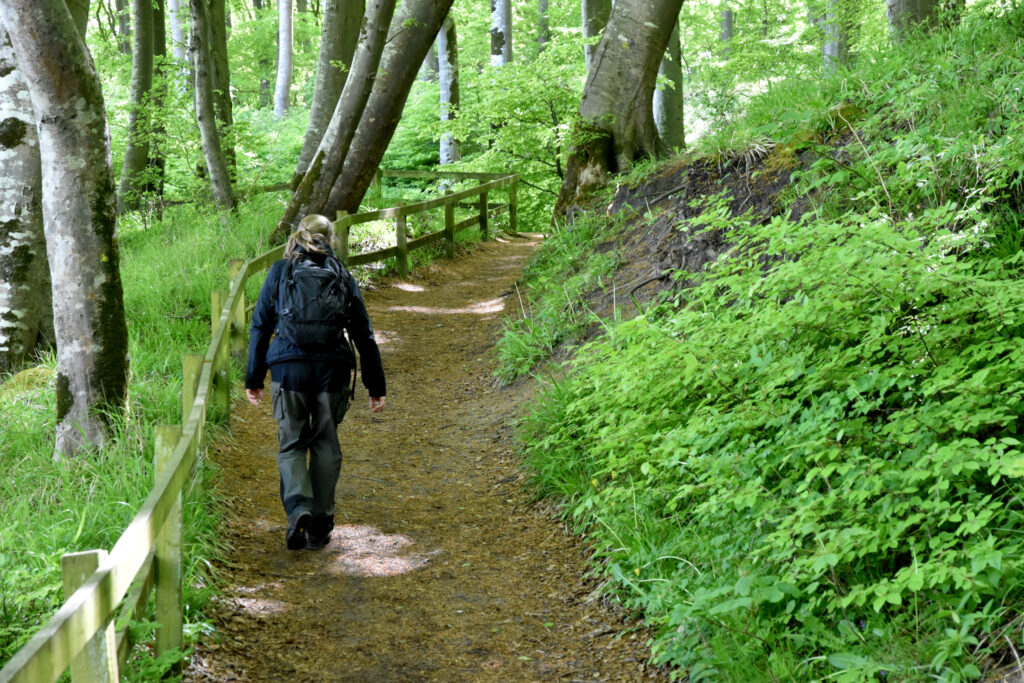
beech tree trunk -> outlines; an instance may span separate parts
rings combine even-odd
[[[210,12],[209,16],[211,33],[211,49],[214,90],[214,108],[216,113],[221,144],[230,171],[234,172],[236,165],[236,157],[234,144],[232,100],[230,90],[230,77],[227,42],[227,14],[225,0],[210,0],[209,8]]]
[[[153,0],[133,0],[133,20],[134,25],[132,70],[128,127],[128,144],[124,156],[117,196],[118,213],[137,210],[141,204],[141,194],[146,183],[146,173],[149,154],[150,123],[151,117],[150,104],[147,100],[152,88],[153,79],[154,47]]]
[[[166,137],[166,133],[161,112],[166,101],[167,87],[164,70],[164,59],[166,55],[166,14],[163,0],[154,0],[153,11],[154,78],[157,86],[152,92],[152,107],[156,117],[152,124],[153,136],[149,151],[147,192],[152,192],[157,198],[163,198],[166,160],[162,145]]]
[[[279,118],[287,114],[289,106],[289,97],[293,68],[293,48],[292,0],[278,0],[278,38],[277,71],[274,99],[274,115]]]
[[[935,25],[938,16],[939,0],[886,0],[886,6],[887,16],[895,39],[900,42],[905,38],[908,31],[916,26],[927,31]]]
[[[654,120],[659,134],[664,144],[670,149],[677,150],[685,148],[683,76],[681,58],[681,52],[678,22],[676,22],[669,38],[668,47],[663,56],[658,74],[665,77],[671,83],[670,87],[655,90],[653,101]]]
[[[457,117],[460,104],[460,94],[457,39],[456,25],[450,16],[445,19],[436,39],[436,47],[439,59],[440,103],[440,121],[452,121]],[[452,164],[461,159],[461,143],[449,131],[441,135],[440,146],[440,165]]]
[[[47,265],[41,201],[42,195],[41,168],[35,118],[24,75],[19,68],[6,30],[0,21],[0,74],[0,127],[0,377],[18,371],[39,348],[51,345],[53,340],[50,282]]]
[[[601,36],[608,22],[611,12],[612,5],[611,0],[581,0],[581,8],[583,37],[587,39]],[[584,50],[586,71],[590,73],[593,54],[597,45],[585,45]]]
[[[721,10],[720,15],[720,41],[723,45],[722,50],[722,57],[727,60],[731,52],[731,46],[734,30],[734,12],[730,9],[726,8]]]
[[[500,67],[512,62],[512,23],[511,0],[490,0],[491,4],[491,56],[490,63],[492,67]]]
[[[123,410],[127,392],[128,370],[128,345],[116,237],[116,207],[109,137],[100,82],[82,35],[78,32],[64,0],[5,0],[0,5],[0,19],[6,26],[32,101],[38,133],[43,185],[43,212],[54,305],[54,323],[57,346],[57,419],[55,453],[70,455],[106,441],[110,417]]]
[[[66,0],[66,3],[72,15],[74,23],[80,34],[84,36],[86,32],[88,21],[90,0]]]
[[[311,213],[322,213],[334,183],[341,171],[367,102],[374,87],[395,7],[395,0],[369,0],[360,34],[360,39],[353,58],[353,65],[331,119],[310,165],[272,236],[272,240],[286,237],[301,218]]]
[[[608,174],[626,170],[638,159],[659,155],[665,148],[659,138],[654,120],[652,103],[657,74],[683,0],[617,0],[605,31],[595,51],[579,109],[581,124],[587,142],[575,145],[570,153],[561,191],[555,208],[556,214],[563,213],[578,202],[593,189],[606,183]]]
[[[838,66],[845,65],[848,60],[848,35],[849,19],[844,15],[842,3],[838,0],[826,0],[826,11],[824,19],[824,26],[825,40],[823,48],[824,65],[827,72],[834,73]]]
[[[119,51],[127,55],[131,54],[132,45],[130,18],[130,10],[128,6],[128,0],[115,0],[115,5],[118,23],[117,25],[118,29],[117,31]]]
[[[432,45],[424,59],[418,75],[419,80],[429,82],[437,81],[439,74],[439,58],[436,45]]]
[[[337,103],[352,65],[353,57],[359,37],[360,27],[365,8],[365,0],[326,0],[318,65],[309,122],[293,182],[294,189],[308,169]]]
[[[167,0],[167,12],[170,19],[172,55],[180,66],[181,78],[183,82],[187,81],[189,72],[188,61],[188,50],[187,39],[184,28],[183,16],[185,12],[186,0]]]
[[[369,187],[397,126],[406,101],[415,79],[418,65],[433,42],[452,4],[452,0],[404,0],[393,21],[389,39],[381,63],[382,78],[377,79],[365,108],[354,139],[326,204],[319,212],[330,216],[340,210],[355,212]]]
[[[538,34],[537,36],[538,50],[542,52],[550,41],[549,8],[549,0],[538,0]]]
[[[190,0],[190,13],[191,29],[189,41],[193,67],[195,108],[201,136],[203,150],[215,202],[220,209],[227,211],[235,207],[227,161],[221,146],[214,101],[214,91],[215,85],[211,49],[211,29],[209,25],[209,0]]]

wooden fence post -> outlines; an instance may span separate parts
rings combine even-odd
[[[244,286],[239,290],[237,299],[231,313],[230,320],[231,352],[233,356],[243,356],[247,350],[246,319],[246,299]],[[244,263],[241,259],[231,259],[229,263],[229,279],[232,283],[241,271]]]
[[[72,683],[110,682],[115,683],[119,680],[114,624],[111,620],[89,640],[81,651],[72,661],[70,666]],[[98,567],[108,554],[106,550],[91,550],[63,555],[61,559],[64,598],[68,599]]]
[[[518,210],[517,206],[518,188],[518,175],[512,177],[509,192],[509,218],[510,230],[512,234],[518,234]]]
[[[229,372],[230,362],[224,350],[227,337],[224,337],[215,350],[213,359],[211,379],[213,393],[211,403],[217,412],[216,414],[224,420],[228,420],[230,416],[230,391]],[[215,331],[227,296],[226,292],[222,290],[212,290],[211,295],[211,334]]]
[[[335,226],[335,233],[336,243],[335,247],[336,255],[343,266],[347,266],[349,246],[349,238],[350,222],[346,219],[348,215],[347,211],[342,210],[338,211]]]
[[[480,214],[479,221],[481,233],[481,240],[488,240],[488,222],[489,218],[488,213],[488,192],[485,191],[480,194],[479,207]]]
[[[187,424],[192,406],[197,394],[204,358],[201,354],[185,354],[183,358],[183,412],[182,423]],[[198,432],[196,443],[200,442],[205,420],[199,420]]]
[[[444,210],[446,253],[447,258],[451,259],[455,259],[455,242],[454,219],[454,203],[451,199],[447,199],[444,204]],[[452,194],[452,190],[445,190],[446,196]]]
[[[163,527],[156,537],[154,556],[154,580],[156,592],[155,619],[158,624],[156,635],[156,655],[171,650],[183,650],[183,579],[181,550],[182,542],[182,497],[179,489],[174,505],[169,512]],[[154,438],[155,467],[156,477],[160,476],[170,463],[176,445],[181,437],[182,429],[181,425],[157,425]],[[178,676],[181,672],[181,660],[175,663],[171,673]]]
[[[399,276],[404,277],[408,275],[409,268],[408,267],[407,230],[407,218],[404,212],[399,212],[397,219],[396,233],[397,241],[397,269]]]

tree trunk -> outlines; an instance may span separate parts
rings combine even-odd
[[[127,393],[128,371],[128,345],[116,240],[116,207],[109,137],[99,77],[64,0],[5,0],[0,5],[0,19],[8,28],[18,64],[23,71],[34,110],[38,132],[44,194],[43,211],[54,305],[54,325],[58,350],[56,453],[69,455],[105,442],[111,416],[122,413]]]
[[[119,51],[130,56],[132,48],[131,27],[129,18],[130,12],[128,5],[128,0],[115,0],[115,5],[118,23],[118,43]]]
[[[166,54],[166,14],[163,0],[154,0],[153,16],[154,76],[157,87],[153,90],[152,101],[152,109],[156,118],[153,124],[153,138],[150,148],[150,154],[147,164],[149,168],[147,191],[162,199],[164,187],[166,160],[162,147],[166,134],[162,113],[167,93],[167,83],[163,67]]]
[[[310,165],[271,238],[284,238],[302,217],[311,213],[322,213],[332,187],[342,168],[381,67],[381,60],[395,8],[395,0],[370,0],[367,4],[359,41],[353,60],[353,65],[331,119]],[[417,63],[423,58],[420,53]]]
[[[152,88],[154,56],[153,15],[153,0],[133,0],[133,21],[134,25],[132,71],[128,126],[128,142],[123,162],[117,197],[118,213],[137,210],[141,204],[141,194],[146,183],[146,174],[149,149],[151,111],[148,97]]]
[[[672,30],[667,48],[662,59],[658,74],[667,78],[672,86],[655,91],[653,101],[654,118],[659,135],[668,149],[679,150],[685,148],[683,76],[681,60],[681,52],[678,23],[677,21]]]
[[[292,17],[292,0],[278,0],[278,41],[277,72],[274,96],[274,113],[277,118],[284,117],[288,113],[290,91],[292,75],[293,56],[292,47],[293,38]]]
[[[224,211],[230,210],[235,206],[227,162],[220,144],[214,100],[214,76],[212,63],[210,18],[208,5],[211,0],[190,0],[191,19],[190,46],[194,77],[195,106],[206,164],[215,203]]]
[[[66,0],[66,4],[71,12],[75,26],[81,35],[85,36],[88,23],[88,17],[90,0]]]
[[[491,4],[491,54],[490,63],[492,67],[499,67],[512,62],[512,23],[511,0],[490,0]]]
[[[7,74],[0,78],[0,377],[18,371],[40,348],[53,344],[50,280],[47,266],[41,202],[42,186],[38,140],[34,112],[29,99],[18,94],[28,91],[25,78],[18,66],[7,32],[0,22],[0,73]]]
[[[826,11],[824,23],[825,40],[823,50],[824,65],[827,73],[834,73],[838,66],[846,66],[848,55],[848,29],[849,23],[840,0],[826,0]]]
[[[731,46],[734,30],[734,12],[727,8],[720,11],[720,41],[723,45],[721,54],[723,59],[729,60],[731,50]]]
[[[406,101],[416,77],[417,66],[433,42],[452,4],[452,0],[405,0],[392,23],[391,35],[382,59],[381,73],[385,76],[376,80],[342,170],[321,213],[331,215],[340,210],[355,212],[368,188],[388,146],[400,119]]]
[[[549,20],[549,0],[538,0],[538,34],[537,36],[538,50],[543,51],[551,38]]]
[[[183,24],[182,16],[184,12],[185,0],[167,0],[167,8],[170,19],[172,46],[172,55],[182,66],[183,74],[187,74],[187,68],[188,56],[187,52],[188,46]]]
[[[658,155],[664,148],[658,136],[653,116],[652,102],[657,73],[683,0],[617,0],[605,31],[595,51],[579,109],[581,124],[587,142],[578,144],[571,150],[561,191],[556,206],[556,214],[566,211],[594,188],[606,183],[608,174],[626,170],[638,159]]]
[[[230,88],[230,77],[227,42],[227,14],[224,0],[210,0],[210,6],[211,50],[214,84],[214,105],[222,148],[230,171],[234,173],[236,166],[236,158],[234,145],[233,116]]]
[[[418,76],[419,80],[427,82],[433,82],[438,80],[439,70],[439,58],[436,45],[432,45],[422,63],[420,69]]]
[[[608,22],[611,12],[612,5],[611,0],[581,0],[582,25],[583,37],[587,39],[601,36]],[[585,67],[588,74],[591,69],[592,59],[596,46],[588,44],[584,46],[585,60]]]
[[[440,103],[440,121],[452,121],[457,117],[460,104],[460,92],[458,64],[457,32],[453,19],[449,16],[445,20],[436,38],[436,47],[439,59]],[[441,135],[440,146],[440,165],[452,164],[461,159],[461,143],[449,131]]]
[[[308,168],[319,145],[344,86],[353,58],[359,36],[361,20],[364,12],[365,0],[326,0],[320,50],[309,124],[293,181],[293,187],[297,187]]]
[[[939,5],[937,0],[886,0],[887,15],[894,37],[898,42],[903,40],[911,28],[918,27],[926,31],[935,26]]]

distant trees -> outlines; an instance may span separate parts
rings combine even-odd
[[[146,172],[149,155],[150,111],[148,99],[153,83],[154,49],[153,0],[133,0],[134,25],[132,59],[132,73],[128,131],[128,145],[125,153],[117,195],[118,212],[137,209],[140,203],[140,193],[146,181]]]
[[[209,0],[190,0],[190,18],[191,22],[190,49],[194,80],[194,99],[196,115],[199,126],[203,152],[215,202],[220,209],[226,211],[234,208],[234,199],[227,159],[221,146],[221,134],[218,129],[214,98],[214,92],[216,87],[211,49],[212,35],[209,14]]]
[[[86,47],[64,0],[5,0],[0,5],[0,19],[6,27],[31,99],[38,133],[43,187],[42,203],[54,308],[54,329],[57,346],[57,417],[55,453],[73,454],[106,441],[111,417],[122,412],[126,398],[128,374],[128,345],[116,240],[116,207],[109,138],[100,82]]]

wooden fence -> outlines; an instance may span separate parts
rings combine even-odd
[[[0,683],[39,683],[57,680],[70,666],[72,682],[117,681],[132,646],[127,627],[130,621],[142,619],[155,592],[156,654],[183,648],[182,497],[183,488],[190,480],[210,409],[225,420],[230,416],[230,355],[245,353],[248,332],[245,289],[248,279],[261,274],[284,253],[281,245],[246,262],[234,261],[229,265],[230,289],[211,292],[211,341],[205,355],[186,355],[183,360],[183,425],[158,425],[154,435],[155,485],[138,512],[110,551],[93,550],[63,555],[61,564],[66,601],[46,624],[0,669]],[[483,238],[488,236],[490,215],[508,209],[512,233],[517,231],[517,175],[385,170],[377,175],[387,177],[477,179],[487,182],[428,201],[359,214],[339,214],[336,224],[338,256],[352,266],[396,257],[398,273],[408,273],[408,252],[444,240],[448,257],[454,257],[454,235],[461,230],[478,224]],[[372,253],[350,255],[348,251],[349,229],[355,224],[395,217],[397,246]],[[441,207],[444,212],[444,229],[407,241],[407,217]],[[476,197],[477,214],[456,223],[454,219],[456,205]],[[489,204],[489,193],[507,187],[509,200],[507,204]]]

